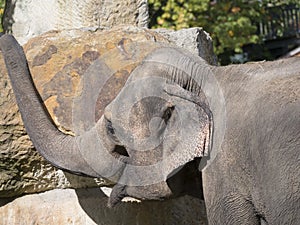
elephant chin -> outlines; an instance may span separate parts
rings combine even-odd
[[[162,200],[172,198],[174,194],[170,188],[167,183],[162,181],[162,182],[155,184],[144,186],[129,186],[125,185],[117,184],[113,187],[110,197],[109,196],[108,206],[112,208],[121,202],[123,198],[127,197],[131,197],[140,200]]]
[[[204,199],[202,191],[202,182],[201,171],[197,170],[200,160],[199,158],[187,163],[185,166],[184,166],[176,173],[169,177],[166,181],[162,181],[154,184],[142,186],[132,186],[125,184],[116,184],[113,188],[108,201],[108,206],[113,207],[120,203],[124,197],[131,197],[142,201],[147,200],[162,200],[174,198],[179,197],[185,195],[189,195],[203,200]]]

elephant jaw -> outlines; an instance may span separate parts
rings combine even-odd
[[[127,162],[122,174],[117,184],[113,187],[109,197],[108,204],[109,207],[114,207],[122,201],[126,201],[128,197],[132,200],[138,201],[151,200],[163,200],[167,199],[174,198],[185,195],[190,195],[198,198],[203,199],[202,186],[201,173],[198,169],[199,164],[201,159],[197,158],[192,160],[179,168],[166,175],[161,176],[161,181],[155,179],[158,174],[150,170],[145,172],[141,169],[134,174],[130,170],[131,165]],[[140,177],[140,185],[137,183]],[[161,167],[161,171],[165,170]],[[151,184],[151,178],[153,182]]]
[[[113,188],[108,201],[108,206],[113,207],[120,203],[124,198],[129,197],[140,200],[162,200],[181,196],[185,194],[189,194],[197,197],[202,198],[201,177],[201,173],[198,169],[201,157],[204,156],[203,152],[207,151],[207,139],[208,133],[202,133],[202,135],[206,137],[199,143],[197,145],[193,152],[186,153],[184,149],[183,150],[170,153],[167,157],[162,154],[160,158],[149,162],[147,151],[143,152],[139,151],[134,151],[121,145],[116,152],[119,156],[125,165],[116,184]],[[159,148],[156,152],[163,152],[163,149]],[[198,193],[194,193],[196,189]]]
[[[139,202],[142,200],[163,200],[171,197],[173,194],[171,190],[168,186],[167,182],[161,182],[161,183],[149,185],[147,186],[131,186],[119,184],[116,184],[113,188],[109,197],[108,203],[108,207],[112,208],[113,207],[120,203],[124,198],[129,197],[135,201]]]

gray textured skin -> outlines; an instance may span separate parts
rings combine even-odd
[[[262,219],[262,224],[300,224],[300,216],[300,132],[300,57],[270,62],[241,65],[215,69],[215,73],[222,88],[226,100],[227,120],[227,129],[221,151],[213,163],[202,172],[206,204],[209,215],[209,224],[260,224],[258,219]]]
[[[223,141],[216,157],[202,172],[204,196],[206,202],[209,224],[252,225],[267,224],[271,225],[282,224],[300,224],[300,172],[299,168],[300,124],[300,62],[299,58],[270,62],[221,67],[213,67],[181,50],[172,48],[163,47],[150,55],[132,74],[123,89],[106,110],[104,121],[111,140],[116,145],[125,147],[129,157],[125,157],[126,166],[110,198],[110,206],[116,205],[125,195],[144,199],[163,199],[182,192],[185,183],[169,175],[195,157],[205,156],[207,150],[208,134],[211,142],[210,152],[216,152],[217,141]],[[38,98],[27,68],[22,50],[10,36],[0,37],[0,47],[4,55],[25,125],[31,138],[39,151],[51,162],[58,166],[76,172],[97,176],[84,161],[78,161],[82,157],[78,151],[67,148],[66,156],[60,151],[51,152],[70,145],[72,138],[58,132],[49,119]],[[148,165],[164,159],[165,154],[179,150],[182,155],[177,160],[165,165],[161,169],[164,179],[159,182],[148,185],[133,185],[137,175],[127,172],[128,165]],[[216,96],[203,96],[201,90],[208,85],[208,68],[212,71],[223,93],[226,112],[226,127],[224,140],[216,139],[215,121],[220,121],[219,115],[220,109],[218,105],[207,108],[207,100],[212,103]],[[127,133],[134,137],[133,143],[149,136],[149,128],[156,138],[163,137],[164,148],[158,147],[155,151],[146,153],[133,150],[126,138],[121,140],[115,137],[115,133]],[[198,109],[188,118],[197,120],[196,125],[202,129],[196,130],[180,127],[185,131],[175,138],[181,139],[180,146],[171,142],[180,130],[173,130],[176,124],[176,113],[189,114],[192,107]],[[169,103],[160,101],[153,98],[148,101],[138,101],[149,89],[149,80],[133,85],[138,80],[154,76],[161,77],[168,81],[158,83],[150,89],[161,93]],[[121,115],[124,104],[129,105],[138,102],[131,112],[132,123],[129,127]],[[165,119],[165,123],[150,123],[151,116],[159,116]],[[142,171],[141,178],[159,176],[148,171]],[[174,65],[182,68],[191,74],[183,74],[179,69],[174,69]],[[190,137],[201,142],[191,144]],[[186,119],[183,124],[194,124]],[[25,117],[28,112],[35,117]],[[67,138],[67,145],[60,141]],[[106,132],[101,133],[106,139]],[[22,82],[17,78],[22,76]],[[78,162],[74,166],[73,161]],[[181,178],[187,175],[183,173]],[[200,135],[201,139],[196,139]]]

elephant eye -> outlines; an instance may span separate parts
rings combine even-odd
[[[175,106],[171,106],[169,107],[165,110],[163,115],[162,118],[165,122],[166,124],[167,122],[170,118],[171,117],[174,110]]]
[[[112,125],[111,121],[107,120],[106,123],[107,130],[108,130],[110,134],[114,135],[115,133],[114,129]]]
[[[106,129],[108,134],[112,139],[115,143],[119,143],[119,141],[115,133],[115,131],[111,121],[106,119]]]

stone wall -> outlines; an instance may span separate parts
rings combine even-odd
[[[168,40],[178,46],[188,50],[193,53],[201,57],[206,60],[209,64],[213,65],[217,65],[217,58],[213,51],[212,39],[211,39],[210,35],[201,28],[195,27],[196,28],[182,29],[177,31],[166,29],[156,29],[155,32],[157,32],[162,35]]]
[[[13,33],[20,43],[24,44],[28,40],[33,37],[51,30],[63,30],[86,27],[101,28],[105,27],[108,28],[119,25],[133,25],[141,27],[147,27],[148,21],[148,15],[147,0],[100,0],[49,0],[45,1],[35,0],[6,0],[6,4],[5,13],[3,21],[4,30],[7,32]]]
[[[206,216],[203,202],[191,197],[186,197],[160,202],[144,202],[140,203],[132,202],[121,203],[121,204],[112,209],[106,207],[107,197],[98,189],[82,189],[72,190],[69,189],[65,190],[54,190],[39,194],[34,194],[25,196],[3,205],[0,209],[0,225],[6,225],[10,224],[14,225],[21,224],[27,225],[31,224],[46,225],[72,225],[149,225],[207,225]]]

